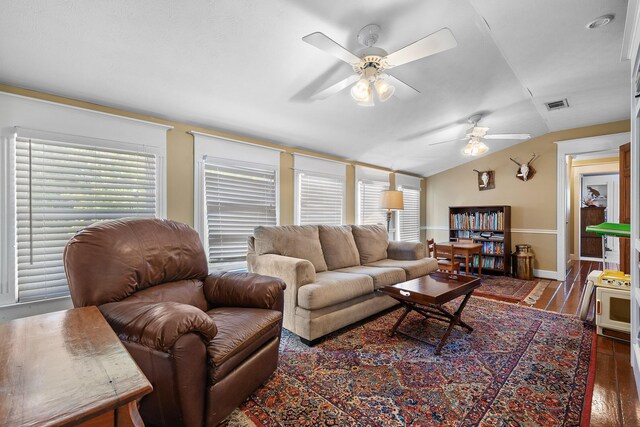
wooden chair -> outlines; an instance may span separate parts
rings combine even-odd
[[[434,244],[434,256],[438,262],[438,270],[445,271],[452,273],[456,272],[460,273],[460,262],[455,259],[453,248],[453,245],[449,244]]]
[[[427,242],[427,248],[426,246],[427,253],[427,257],[432,257],[434,252],[434,247],[435,243],[434,239],[428,239]]]

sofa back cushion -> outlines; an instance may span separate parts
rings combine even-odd
[[[324,258],[322,248],[320,243],[318,227],[309,225],[299,226],[287,225],[285,226],[273,226],[269,227],[263,226],[256,227],[254,231],[254,249],[257,255],[270,254],[274,254],[307,260],[311,262],[317,272],[327,271],[327,265]]]
[[[359,254],[361,264],[366,264],[387,258],[388,234],[384,227],[377,225],[351,225],[354,238]]]
[[[353,235],[350,225],[335,226],[323,225],[318,225],[319,235],[322,249],[328,270],[333,270],[360,265],[360,257]]]

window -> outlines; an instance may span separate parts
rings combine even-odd
[[[356,196],[357,201],[356,206],[357,211],[356,214],[358,224],[362,225],[371,224],[386,224],[386,211],[380,207],[381,192],[389,189],[389,176],[388,172],[360,166],[356,166],[357,191]]]
[[[234,270],[246,268],[246,260],[249,236],[253,236],[255,226],[274,226],[279,224],[279,178],[280,150],[274,149],[197,132],[192,132],[194,139],[195,169],[194,224],[202,239],[211,269],[220,270]]]
[[[399,240],[403,241],[418,242],[420,241],[420,190],[407,187],[399,187],[399,190],[403,192],[404,209],[399,211],[398,212],[399,236]]]
[[[386,224],[386,211],[380,207],[381,192],[389,189],[388,182],[361,180],[358,183],[358,205],[359,209],[358,222],[360,225],[373,224]]]
[[[79,230],[97,221],[135,216],[152,217],[158,215],[157,192],[157,169],[156,155],[145,151],[133,151],[41,139],[31,139],[19,136],[15,140],[16,267],[17,301],[23,302],[67,296],[69,292],[64,271],[62,255],[67,241]]]
[[[343,163],[297,154],[294,157],[295,181],[295,223],[299,225],[312,224],[323,224],[338,225],[343,224],[346,178],[346,167]]]
[[[204,164],[204,172],[206,195],[206,222],[209,263],[215,266],[228,268],[243,267],[247,253],[247,240],[257,226],[277,226],[277,170],[267,165],[255,165],[237,162],[226,163],[220,160],[206,160]]]
[[[296,223],[300,225],[311,224],[320,224],[339,225],[343,224],[343,207],[345,181],[341,177],[327,176],[305,172],[296,172],[297,182],[298,213]]]
[[[397,189],[403,192],[403,197],[404,209],[397,211],[395,218],[398,225],[397,240],[403,241],[420,242],[420,198],[421,178],[399,173],[396,173],[395,180]]]

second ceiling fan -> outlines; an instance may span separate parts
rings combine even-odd
[[[380,26],[371,23],[360,30],[357,37],[359,41],[365,48],[356,55],[337,43],[321,32],[316,32],[303,37],[303,41],[351,65],[355,73],[336,83],[315,93],[310,99],[317,100],[325,99],[343,90],[353,84],[351,88],[351,96],[362,106],[374,106],[372,85],[382,103],[395,94],[408,97],[419,93],[419,91],[386,72],[389,69],[448,50],[458,45],[451,31],[446,27],[390,54],[383,49],[374,46],[379,38]]]
[[[479,127],[478,122],[482,119],[482,115],[478,114],[473,116],[469,117],[468,122],[472,125],[467,131],[465,137],[461,138],[433,143],[429,144],[429,146],[433,146],[452,142],[468,140],[468,142],[463,150],[463,154],[473,156],[481,155],[487,152],[490,148],[484,143],[483,139],[504,140],[525,140],[531,138],[530,134],[488,134],[489,128],[487,127]]]

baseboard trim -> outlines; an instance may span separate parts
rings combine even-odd
[[[556,280],[564,280],[562,279],[558,279],[558,275],[557,271],[544,270],[534,269],[533,272],[535,277]]]

